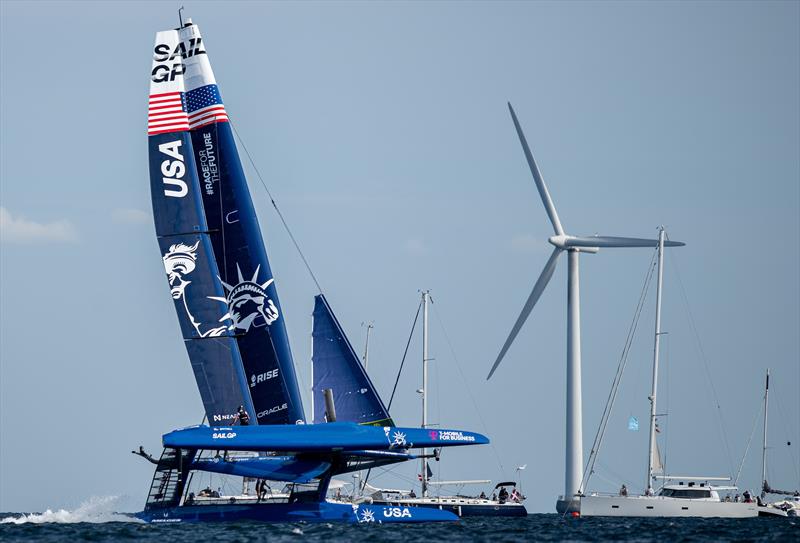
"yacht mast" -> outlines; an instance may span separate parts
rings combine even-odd
[[[766,464],[767,442],[768,405],[769,381],[769,369],[767,369],[764,399],[764,413],[763,436],[762,459],[762,473],[761,477],[762,485],[762,493],[767,486],[766,475]]]
[[[652,494],[652,488],[654,461],[654,453],[656,446],[656,399],[658,375],[659,351],[659,347],[661,331],[661,309],[663,277],[663,259],[665,232],[663,225],[659,230],[658,245],[658,273],[656,297],[656,307],[653,362],[651,394],[649,398],[651,404],[650,409],[650,415],[648,461],[648,466],[646,487],[646,494]]]
[[[312,313],[311,321],[312,321],[311,333],[309,338],[310,340],[310,351],[311,355],[309,359],[310,361],[310,409],[311,407],[310,415],[310,419],[312,424],[314,423],[314,419],[315,413],[314,409],[315,405],[314,400],[314,368],[313,355],[314,351],[313,347],[314,341],[313,335],[314,325],[314,318]]]
[[[423,311],[423,343],[422,366],[423,373],[422,380],[422,428],[426,428],[428,423],[427,416],[427,400],[428,378],[428,313],[429,291],[422,291]],[[421,456],[421,475],[422,497],[426,497],[428,493],[428,485],[427,462],[426,456],[428,451],[423,448]]]
[[[365,347],[363,359],[364,366],[365,370],[368,370],[368,357],[369,335],[371,330],[374,326],[372,322],[367,324],[366,337]]]

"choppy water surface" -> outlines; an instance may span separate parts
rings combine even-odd
[[[710,519],[564,519],[554,514],[535,514],[523,519],[491,519],[469,518],[453,524],[393,525],[283,524],[243,523],[166,525],[146,525],[108,508],[113,499],[96,498],[73,511],[64,510],[25,514],[0,513],[0,538],[3,542],[120,541],[168,541],[194,543],[208,541],[217,543],[271,541],[315,542],[325,541],[401,542],[449,539],[459,541],[497,542],[526,540],[547,541],[645,541],[650,540],[775,541],[800,541],[800,519],[759,518],[738,520]]]

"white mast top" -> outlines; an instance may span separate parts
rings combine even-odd
[[[421,393],[422,399],[422,428],[426,428],[428,423],[427,416],[427,400],[428,378],[428,370],[427,366],[428,362],[428,315],[429,291],[422,291],[423,311],[423,349],[422,362],[423,376]],[[428,485],[427,462],[426,455],[428,450],[422,449],[421,468],[422,497],[428,496]]]
[[[654,457],[656,446],[656,401],[658,374],[659,352],[659,347],[661,331],[661,311],[663,276],[663,259],[665,232],[663,226],[659,229],[658,248],[658,275],[656,297],[656,307],[653,362],[651,394],[649,398],[651,404],[650,409],[649,443],[648,454],[648,466],[646,487],[646,494],[652,494],[652,488],[654,461]]]
[[[365,348],[363,358],[363,362],[365,370],[368,370],[368,357],[369,337],[370,331],[374,326],[372,322],[367,324],[366,337]]]

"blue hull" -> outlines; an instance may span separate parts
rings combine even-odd
[[[361,523],[406,523],[458,521],[458,517],[452,512],[421,507],[413,507],[363,504],[355,506],[344,504],[324,502],[320,503],[266,504],[195,505],[166,508],[156,508],[136,513],[136,517],[146,522],[155,523],[257,521],[278,523],[291,522],[300,522],[315,523],[319,522],[356,524]]]
[[[528,513],[524,505],[515,503],[506,503],[502,504],[490,503],[448,503],[446,498],[439,502],[427,503],[413,502],[413,506],[409,505],[402,501],[381,501],[379,505],[392,505],[402,507],[410,507],[444,511],[453,513],[459,517],[527,517]]]
[[[450,506],[442,505],[443,510],[452,512],[460,517],[527,517],[528,513],[526,509],[523,505],[508,506],[488,505],[470,505]],[[421,506],[419,507],[431,508],[439,506]]]

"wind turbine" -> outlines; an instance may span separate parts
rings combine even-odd
[[[580,252],[597,253],[600,248],[657,247],[659,242],[655,239],[601,236],[573,236],[565,233],[548,190],[532,154],[513,108],[509,102],[508,107],[532,175],[555,234],[548,239],[554,249],[535,284],[521,312],[488,375],[487,380],[492,377],[553,275],[559,257],[565,250],[568,254],[567,360],[566,447],[565,492],[557,505],[559,512],[580,509],[575,499],[582,494],[583,462],[581,387],[579,256]],[[667,241],[664,246],[684,246],[681,242]]]

